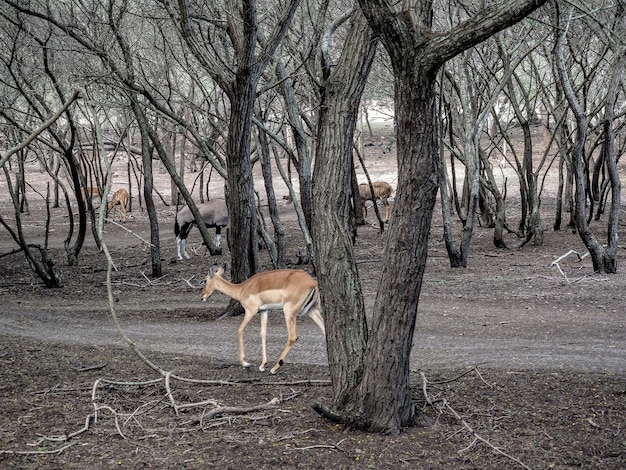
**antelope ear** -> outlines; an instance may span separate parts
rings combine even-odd
[[[227,262],[224,262],[221,266],[221,267],[224,271],[228,270],[229,267],[228,266]]]

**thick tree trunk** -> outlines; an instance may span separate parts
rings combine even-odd
[[[258,253],[256,207],[252,171],[252,164],[250,158],[250,144],[253,109],[256,97],[256,86],[258,78],[253,73],[247,74],[242,73],[237,76],[236,91],[229,95],[231,102],[231,109],[229,129],[226,145],[226,157],[228,173],[227,201],[229,209],[230,225],[232,229],[229,233],[229,244],[231,248],[232,272],[232,282],[239,283],[244,281],[257,272],[258,266]]]
[[[383,272],[375,304],[365,359],[366,365],[358,397],[360,414],[354,418],[359,427],[382,432],[399,432],[402,426],[413,424],[417,416],[411,400],[409,377],[409,360],[416,323],[418,303],[426,261],[429,231],[439,183],[437,140],[436,73],[445,61],[525,16],[544,2],[540,0],[516,0],[491,5],[453,30],[443,34],[431,32],[433,7],[432,0],[425,0],[403,3],[401,13],[395,10],[385,0],[359,0],[369,22],[389,52],[394,69],[395,87],[395,106],[397,129],[398,187],[384,251]]]
[[[359,9],[354,9],[349,35],[340,61],[333,69],[322,89],[322,102],[319,115],[319,125],[313,183],[313,206],[312,229],[316,259],[316,270],[325,317],[328,355],[331,378],[333,385],[333,412],[339,415],[338,421],[347,422],[359,412],[357,397],[361,378],[367,333],[363,296],[353,252],[354,219],[352,215],[352,143],[360,99],[375,51],[375,43],[366,21]]]
[[[437,193],[439,189],[435,90],[435,71],[425,68],[416,70],[411,67],[403,70],[396,65],[396,91],[395,96],[398,133],[398,187],[384,252],[383,272],[374,307],[372,330],[377,333],[370,335],[366,358],[367,366],[360,389],[362,404],[361,424],[372,431],[397,432],[403,427],[414,423],[415,411],[412,406],[409,375],[409,361],[423,276],[426,265],[428,236]],[[419,137],[415,138],[413,129],[419,129]]]

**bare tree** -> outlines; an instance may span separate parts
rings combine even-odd
[[[10,40],[11,48],[4,49],[2,80],[15,97],[15,101],[9,106],[0,106],[0,114],[3,119],[22,134],[28,134],[30,126],[35,126],[47,120],[57,107],[74,95],[77,87],[68,81],[64,72],[64,59],[58,52],[58,43],[51,30],[40,23],[27,21],[15,11],[3,10],[1,14],[7,26],[2,30],[5,37]],[[80,137],[78,129],[76,108],[63,107],[64,119],[51,121],[37,137],[44,147],[61,158],[69,175],[70,183],[76,198],[78,209],[78,232],[74,234],[74,221],[71,204],[66,198],[70,226],[64,242],[68,264],[72,265],[77,264],[79,255],[83,245],[87,228],[87,208],[84,199],[80,197],[81,187],[85,185],[85,173],[78,157],[79,141]]]
[[[420,289],[426,264],[428,235],[439,184],[438,170],[436,84],[437,73],[445,61],[525,17],[541,5],[542,1],[508,1],[482,9],[447,31],[432,31],[433,2],[429,0],[406,2],[396,7],[384,0],[361,0],[360,4],[369,23],[389,53],[394,71],[398,156],[398,186],[384,251],[380,282],[371,323],[364,330],[355,266],[345,225],[338,223],[348,216],[350,202],[345,190],[349,181],[342,172],[336,185],[325,191],[317,189],[318,182],[314,179],[314,229],[319,223],[323,230],[315,231],[318,262],[327,256],[333,260],[319,272],[325,314],[332,317],[327,329],[334,394],[333,406],[327,415],[362,429],[394,433],[415,422],[418,417],[411,398],[408,361],[416,325]],[[351,147],[334,148],[328,146],[331,157],[346,162]],[[342,122],[345,134],[351,136],[350,120],[342,121],[337,114],[328,112],[327,120],[337,123]],[[328,138],[323,135],[328,129],[320,126],[320,148]],[[344,317],[342,330],[336,329],[335,322]],[[344,282],[323,282],[326,275]],[[341,300],[342,294],[354,300]]]
[[[258,270],[258,254],[256,206],[252,175],[252,164],[250,160],[252,121],[259,80],[284,36],[300,1],[292,0],[280,9],[276,8],[272,13],[277,20],[271,30],[266,33],[267,41],[261,33],[256,0],[228,0],[222,5],[195,5],[196,11],[183,1],[175,2],[164,1],[171,15],[179,26],[182,37],[199,62],[213,79],[227,94],[230,102],[229,132],[226,140],[227,192],[230,220],[230,241],[232,261],[232,278],[234,282],[242,282]],[[205,31],[217,36],[217,40],[205,36]],[[235,304],[231,303],[231,309],[236,308]],[[224,52],[221,56],[218,49]]]
[[[619,239],[618,232],[621,186],[617,170],[616,154],[614,144],[615,137],[613,128],[614,110],[622,75],[626,61],[626,45],[620,42],[615,44],[616,50],[610,84],[604,105],[605,109],[602,125],[604,142],[603,154],[610,177],[612,197],[612,205],[608,223],[608,244],[606,248],[599,241],[589,225],[586,209],[588,186],[585,152],[589,123],[587,114],[574,89],[566,63],[564,54],[565,42],[571,20],[571,14],[562,11],[557,4],[556,11],[556,32],[557,40],[554,52],[557,71],[566,97],[575,119],[576,127],[576,137],[571,151],[573,163],[575,188],[574,220],[580,237],[590,253],[595,271],[605,273],[616,273],[616,257]],[[623,3],[619,3],[616,18],[619,18],[619,30],[623,31],[626,15]]]
[[[37,244],[28,243],[25,238],[21,222],[19,202],[16,192],[13,187],[7,166],[12,156],[21,151],[42,133],[48,130],[67,110],[74,101],[80,96],[76,90],[61,107],[48,119],[35,129],[23,140],[0,156],[0,166],[4,171],[9,193],[12,199],[15,214],[16,230],[14,231],[0,215],[0,223],[8,232],[23,252],[31,268],[42,280],[46,287],[63,287],[64,283],[62,275],[54,269],[54,262],[48,252],[48,244],[50,217],[49,196],[49,185],[46,197],[47,213],[45,239],[44,246]],[[33,249],[37,249],[40,255],[38,259],[33,253]]]

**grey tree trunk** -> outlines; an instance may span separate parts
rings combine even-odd
[[[162,277],[162,269],[160,253],[158,218],[154,201],[152,197],[153,191],[152,157],[150,147],[149,125],[146,117],[141,108],[140,104],[134,95],[130,95],[131,104],[137,120],[141,136],[142,157],[144,181],[144,199],[150,223],[151,259],[152,277]]]

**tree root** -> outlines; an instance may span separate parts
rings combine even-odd
[[[346,419],[341,415],[333,410],[322,404],[317,402],[316,402],[311,405],[314,411],[316,411],[319,415],[328,420],[335,423],[342,424],[347,424]]]

